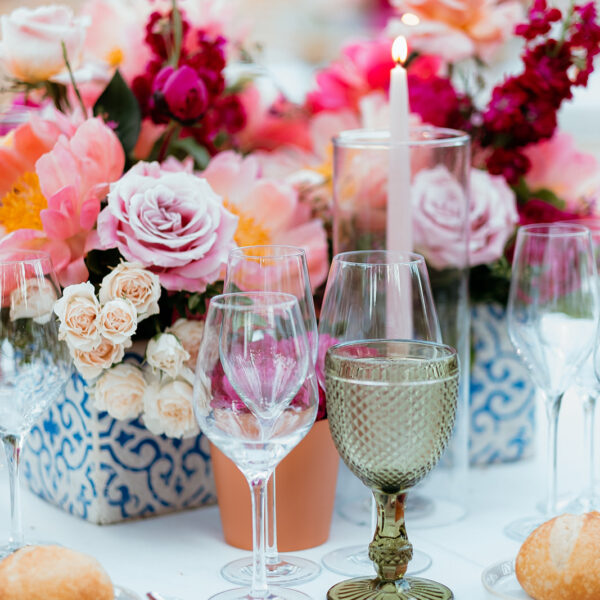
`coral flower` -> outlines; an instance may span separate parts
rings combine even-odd
[[[223,197],[226,208],[239,217],[237,229],[234,235],[235,242],[240,246],[274,244],[294,245],[305,249],[306,253],[311,284],[315,288],[325,280],[328,268],[327,243],[325,231],[321,219],[310,219],[310,207],[299,204],[297,191],[289,184],[262,177],[259,161],[254,157],[242,157],[231,150],[219,154],[212,159],[203,175],[217,193]]]
[[[84,281],[89,277],[84,261],[84,256],[91,247],[91,233],[100,210],[100,202],[108,190],[108,184],[119,178],[122,173],[125,159],[123,150],[115,133],[99,119],[89,119],[81,124],[70,139],[61,134],[49,152],[42,154],[35,163],[35,171],[25,171],[12,186],[3,199],[0,211],[0,219],[8,234],[0,241],[0,249],[37,249],[46,251],[50,254],[61,285],[65,286]],[[27,152],[20,152],[23,168],[28,169]],[[3,163],[10,164],[6,155],[0,154]],[[24,134],[19,128],[15,133],[15,139]],[[48,147],[51,138],[45,140]]]

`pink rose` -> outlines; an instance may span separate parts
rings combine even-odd
[[[65,66],[61,41],[65,44],[70,63],[73,69],[78,66],[81,58],[87,28],[90,23],[89,17],[75,18],[70,8],[63,6],[45,6],[34,9],[18,8],[9,15],[1,17],[2,41],[0,55],[9,73],[17,79],[31,84],[47,80],[63,71]]]
[[[191,67],[184,65],[175,70],[172,66],[165,66],[156,76],[153,83],[153,94],[151,102],[153,111],[168,118],[170,116],[182,122],[194,122],[206,111],[208,104],[208,96],[205,84]]]
[[[234,246],[233,239],[238,219],[224,208],[222,201],[205,179],[183,172],[164,172],[158,163],[140,162],[111,187],[107,206],[98,217],[99,246],[103,249],[117,248],[126,260],[137,262],[158,275],[165,289],[201,292],[220,276],[229,250]]]
[[[465,266],[467,262],[464,219],[467,208],[467,198],[461,185],[445,167],[440,165],[433,168],[420,171],[415,177],[411,189],[415,249],[424,255],[431,266],[437,269]],[[503,178],[490,176],[487,172],[472,169],[471,174],[471,201],[469,209],[469,266],[491,262],[501,256],[506,242],[512,233],[518,221],[514,194]]]

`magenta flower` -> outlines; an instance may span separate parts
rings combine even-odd
[[[156,76],[153,83],[153,94],[151,102],[151,108],[155,114],[157,113],[162,116],[171,117],[183,123],[192,123],[201,117],[208,107],[208,96],[205,84],[191,67],[185,65],[175,69],[170,66],[163,67]]]

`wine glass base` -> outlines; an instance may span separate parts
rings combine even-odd
[[[27,539],[26,541],[20,544],[8,543],[0,545],[0,560],[1,560],[20,549],[27,546],[39,546],[56,545],[60,545],[55,542],[44,540],[35,540]]]
[[[294,555],[279,555],[280,561],[274,564],[267,564],[266,569],[267,581],[273,585],[296,584],[304,583],[314,579],[320,574],[321,568],[319,564],[309,560],[295,556]],[[230,582],[242,585],[249,585],[252,580],[252,572],[253,568],[252,559],[250,556],[227,563],[221,570],[221,574],[223,578]]]
[[[508,524],[504,529],[504,534],[511,539],[522,543],[532,532],[549,518],[541,515],[537,515],[535,516],[531,516],[518,519]]]
[[[561,512],[565,512],[573,514],[583,514],[588,512],[600,510],[600,497],[596,495],[591,496],[579,497],[567,503]]]
[[[366,545],[359,545],[355,546],[344,547],[333,551],[325,555],[322,559],[324,566],[328,569],[336,573],[346,576],[365,576],[369,577],[375,575],[375,568],[372,561],[369,559]],[[413,550],[413,557],[408,566],[408,573],[412,575],[420,573],[426,570],[431,565],[432,561],[430,557],[425,553],[418,550]]]
[[[257,596],[252,596],[249,588],[237,588],[218,593],[210,597],[208,600],[312,600],[307,594],[295,590],[273,586],[269,590],[265,595]]]
[[[433,506],[428,508],[427,505],[415,511],[414,514],[409,510],[405,510],[405,518],[411,529],[419,529],[439,527],[451,524],[460,521],[466,516],[467,512],[466,508],[457,502],[445,499],[435,498],[431,499],[423,495],[423,500],[427,502],[431,502]],[[410,493],[407,498],[410,500]]]
[[[372,521],[372,512],[371,508],[372,504],[372,497],[364,499],[359,499],[348,501],[340,502],[337,510],[338,514],[351,523],[360,526],[371,525]]]
[[[327,594],[327,600],[450,600],[454,598],[452,591],[444,585],[427,579],[407,577],[399,581],[383,583],[376,579],[367,579],[359,578],[347,580],[339,583],[330,588]]]

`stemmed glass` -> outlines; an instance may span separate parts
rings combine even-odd
[[[58,340],[58,323],[52,311],[60,289],[49,256],[43,252],[29,251],[16,251],[0,253],[0,295],[2,302],[0,312],[0,435],[5,449],[9,476],[11,500],[11,523],[8,543],[0,548],[0,558],[25,545],[20,508],[19,463],[24,440],[37,419],[62,393],[71,373],[71,363],[67,346]]]
[[[599,309],[597,277],[590,233],[586,227],[577,224],[558,223],[529,225],[520,228],[517,234],[507,312],[509,335],[517,351],[529,369],[536,385],[544,395],[548,426],[547,458],[548,466],[545,515],[522,518],[508,525],[505,531],[510,538],[522,541],[536,526],[557,513],[557,425],[563,394],[575,378],[594,347],[596,335]]]
[[[334,442],[344,462],[356,476],[373,491],[378,511],[377,526],[373,540],[369,546],[369,556],[376,566],[377,578],[356,578],[336,584],[327,593],[328,600],[450,600],[453,596],[449,588],[429,580],[404,576],[412,556],[412,546],[408,540],[404,516],[404,507],[407,491],[423,479],[439,460],[451,436],[456,415],[459,381],[458,357],[454,349],[437,343],[384,339],[349,342],[330,347],[326,353],[325,370],[329,424]]]
[[[321,384],[324,384],[324,359],[327,348],[340,342],[368,339],[399,338],[441,342],[441,335],[424,258],[417,254],[381,250],[348,252],[335,255],[331,266],[319,321],[319,355],[317,363],[317,371]],[[323,559],[324,565],[332,571],[346,575],[367,575],[373,573],[373,567],[363,546],[351,546],[338,549],[325,555]],[[429,567],[431,560],[425,553],[415,551],[411,565],[411,573],[417,573]]]
[[[313,365],[317,356],[317,325],[305,251],[298,247],[282,245],[258,245],[236,248],[229,252],[224,292],[249,291],[283,292],[293,294],[297,299],[308,337]],[[315,562],[293,555],[280,555],[277,548],[276,504],[276,471],[274,471],[267,489],[266,520],[266,555],[267,579],[273,584],[287,584],[305,582],[314,578],[320,573],[321,567]],[[229,562],[222,568],[221,573],[224,578],[232,582],[244,585],[250,583],[252,576],[252,558],[248,557]]]
[[[267,482],[275,467],[308,432],[315,420],[318,406],[318,387],[311,358],[311,351],[297,299],[294,295],[274,292],[239,292],[214,297],[210,302],[202,341],[199,351],[194,388],[194,410],[201,429],[213,443],[238,466],[248,481],[251,490],[253,519],[253,574],[250,589],[240,588],[216,594],[212,600],[274,600],[280,598],[277,587],[269,588],[266,575],[264,510]],[[287,598],[307,599],[303,593],[281,589]]]

